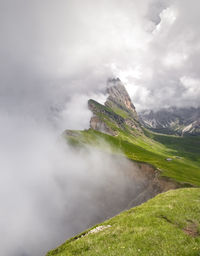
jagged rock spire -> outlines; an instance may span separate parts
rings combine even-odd
[[[114,135],[118,134],[119,129],[124,130],[128,130],[133,133],[137,132],[142,133],[140,122],[139,124],[137,113],[128,93],[125,87],[122,83],[119,78],[114,79],[109,79],[108,82],[107,92],[109,95],[104,105],[100,104],[93,100],[89,100],[88,103],[89,108],[94,114],[90,121],[90,126],[92,129],[100,131],[109,134]]]
[[[108,82],[107,92],[109,95],[104,105],[112,108],[114,104],[115,105],[128,113],[132,115],[132,117],[138,120],[137,114],[135,108],[127,91],[125,87],[119,78],[115,78],[117,79],[109,79]]]

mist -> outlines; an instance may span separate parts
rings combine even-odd
[[[105,89],[105,82],[108,77],[118,76],[126,85],[137,109],[158,108],[171,105],[182,106],[199,106],[199,48],[200,33],[197,29],[199,23],[198,4],[195,0],[189,2],[185,0],[146,0],[142,1],[136,0],[126,0],[122,2],[118,0],[104,1],[99,2],[88,0],[82,2],[69,0],[51,1],[0,0],[0,21],[1,40],[0,51],[1,61],[0,65],[1,87],[1,106],[6,104],[7,108],[13,108],[17,105],[23,109],[28,107],[32,113],[44,112],[44,116],[51,106],[61,107],[71,95],[101,91]]]
[[[199,45],[200,35],[197,29],[199,22],[199,3],[194,0],[189,2],[185,0],[166,1],[156,0],[123,0],[98,1],[90,0],[81,1],[75,0],[45,1],[33,0],[0,0],[0,30],[1,34],[0,53],[0,196],[1,207],[0,218],[1,241],[0,246],[0,254],[7,256],[43,256],[47,250],[61,243],[70,236],[101,219],[97,214],[101,207],[95,203],[103,201],[101,192],[109,187],[111,192],[123,201],[127,196],[127,188],[130,188],[130,183],[118,167],[124,165],[123,169],[129,169],[131,164],[122,158],[116,159],[90,147],[85,151],[76,152],[59,138],[64,129],[88,129],[91,114],[87,107],[87,99],[92,98],[103,103],[106,97],[105,92],[107,78],[120,77],[130,94],[137,110],[164,107],[169,105],[186,106],[199,106],[200,91],[199,60],[200,49]],[[131,193],[135,193],[136,183],[131,184]],[[112,200],[118,205],[116,200],[108,196]],[[136,172],[137,168],[130,167]],[[116,211],[121,210],[120,206]]]
[[[138,175],[138,168],[121,156],[113,156],[112,154],[104,153],[94,148],[87,147],[84,149],[73,149],[52,129],[39,125],[31,120],[15,120],[15,130],[13,130],[13,124],[4,118],[2,121],[7,128],[5,131],[1,130],[1,145],[0,149],[1,161],[1,173],[0,188],[1,202],[0,225],[2,237],[0,251],[1,255],[16,256],[37,256],[44,255],[49,250],[57,246],[70,237],[97,223],[118,213],[127,207],[130,202],[138,192],[144,189],[146,180]],[[132,178],[135,174],[135,178],[130,179],[130,172]]]

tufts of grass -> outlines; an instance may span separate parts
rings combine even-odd
[[[112,226],[97,233],[88,233],[89,230],[69,240],[56,249],[49,252],[46,256],[69,256],[76,255],[93,256],[97,255],[116,256],[130,256],[134,255],[151,256],[167,256],[171,255],[176,256],[196,256],[200,255],[200,189],[196,188],[183,188],[185,189],[172,190],[159,195],[140,206],[131,209],[122,213],[111,219],[99,225]]]

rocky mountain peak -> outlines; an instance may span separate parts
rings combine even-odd
[[[105,103],[105,105],[110,107],[114,104],[126,111],[127,111],[133,114],[134,118],[137,118],[137,114],[136,113],[135,108],[125,87],[119,78],[114,79],[108,80],[108,83],[107,92],[109,95]]]
[[[109,79],[107,85],[107,92],[109,95],[104,105],[100,104],[93,100],[89,100],[88,103],[89,109],[93,112],[93,116],[90,122],[90,127],[95,130],[96,130],[113,135],[117,135],[119,129],[125,130],[129,128],[132,133],[135,129],[141,133],[142,131],[140,123],[139,124],[137,113],[128,93],[125,87],[122,83],[119,78],[114,79]]]

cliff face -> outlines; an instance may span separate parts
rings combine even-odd
[[[118,79],[113,79],[108,82],[108,86],[107,91],[109,95],[107,101],[105,102],[105,106],[107,106],[113,109],[117,107],[123,110],[128,114],[134,119],[138,120],[138,117],[134,106],[131,100],[129,95],[121,81]]]
[[[88,103],[89,109],[93,112],[93,116],[90,121],[90,127],[95,130],[96,130],[112,135],[118,135],[118,129],[127,130],[130,132],[134,132],[134,130],[138,132],[143,133],[138,119],[137,113],[133,104],[131,101],[130,97],[121,81],[118,79],[113,79],[108,81],[108,85],[107,92],[109,95],[104,105],[100,104],[93,100],[89,100]]]

